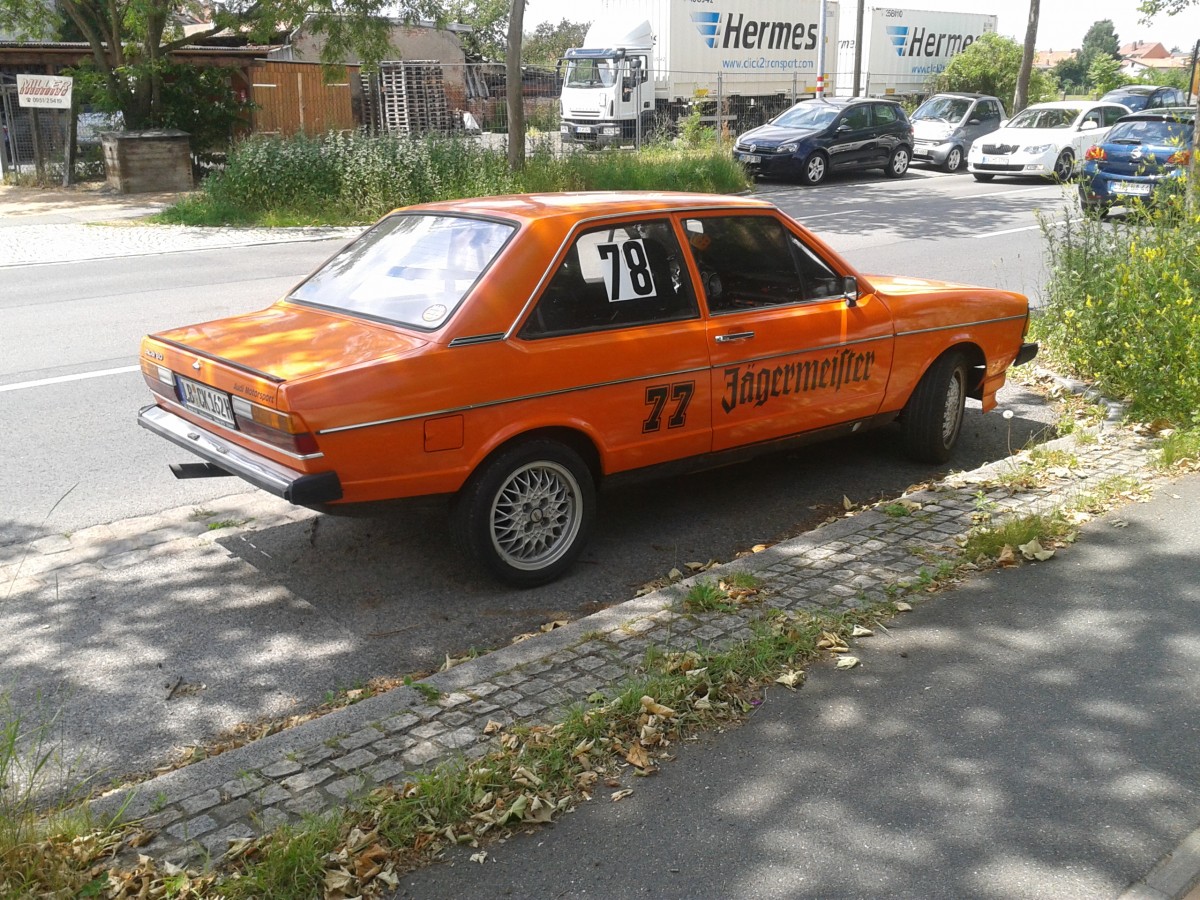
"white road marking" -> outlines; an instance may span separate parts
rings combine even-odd
[[[114,368],[54,377],[4,385],[0,385],[0,392],[5,392],[23,389],[50,385],[118,374],[125,374],[139,371],[141,366],[126,366],[124,367]]]

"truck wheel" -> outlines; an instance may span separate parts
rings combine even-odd
[[[805,160],[801,170],[801,180],[808,185],[817,185],[824,180],[828,172],[828,161],[822,153],[815,152]]]
[[[894,149],[889,158],[886,166],[884,170],[884,174],[889,177],[895,178],[903,176],[907,172],[911,158],[911,152],[908,147],[902,145]]]
[[[963,154],[960,147],[956,146],[951,148],[948,154],[944,165],[947,172],[952,173],[958,172],[963,166]]]
[[[591,470],[574,450],[555,441],[531,438],[503,450],[476,470],[460,492],[451,511],[452,527],[459,542],[467,552],[502,581],[518,587],[530,587],[556,580],[574,563],[590,535],[595,512],[595,492]]]
[[[961,431],[967,390],[968,369],[963,355],[954,350],[938,358],[922,377],[903,410],[901,421],[906,452],[918,462],[943,463],[949,459]]]

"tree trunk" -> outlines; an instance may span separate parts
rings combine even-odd
[[[1029,85],[1035,50],[1040,9],[1040,0],[1031,0],[1022,58],[1011,112],[1012,116],[1019,112],[1027,105]]]
[[[525,125],[521,61],[524,10],[526,0],[513,0],[508,27],[506,55],[506,99],[508,118],[508,160],[511,171],[520,172],[525,166]]]

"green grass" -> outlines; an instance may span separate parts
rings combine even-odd
[[[1194,462],[1200,459],[1200,428],[1186,431],[1175,431],[1163,438],[1161,445],[1159,462],[1162,467],[1169,468],[1185,462]]]

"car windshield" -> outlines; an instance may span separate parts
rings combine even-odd
[[[777,126],[808,130],[822,128],[831,123],[838,114],[838,108],[822,104],[805,105],[801,104],[788,109],[770,123]]]
[[[912,120],[938,120],[953,123],[960,121],[966,114],[970,106],[970,101],[965,98],[943,97],[933,97],[923,103],[912,116]]]
[[[1147,120],[1136,120],[1124,122],[1118,122],[1109,133],[1106,143],[1150,144],[1164,146],[1185,146],[1192,135],[1192,124],[1182,122]]]
[[[447,215],[399,214],[388,217],[343,250],[292,292],[289,299],[336,309],[427,330],[440,327],[453,312],[514,231],[516,226],[495,221]]]
[[[616,60],[609,58],[599,59],[578,59],[569,61],[566,77],[566,86],[574,88],[594,88],[612,86],[616,79],[617,65]]]
[[[1074,107],[1051,107],[1045,108],[1030,107],[1015,115],[1008,123],[1007,128],[1031,128],[1048,129],[1069,128],[1080,114],[1082,108]]]

